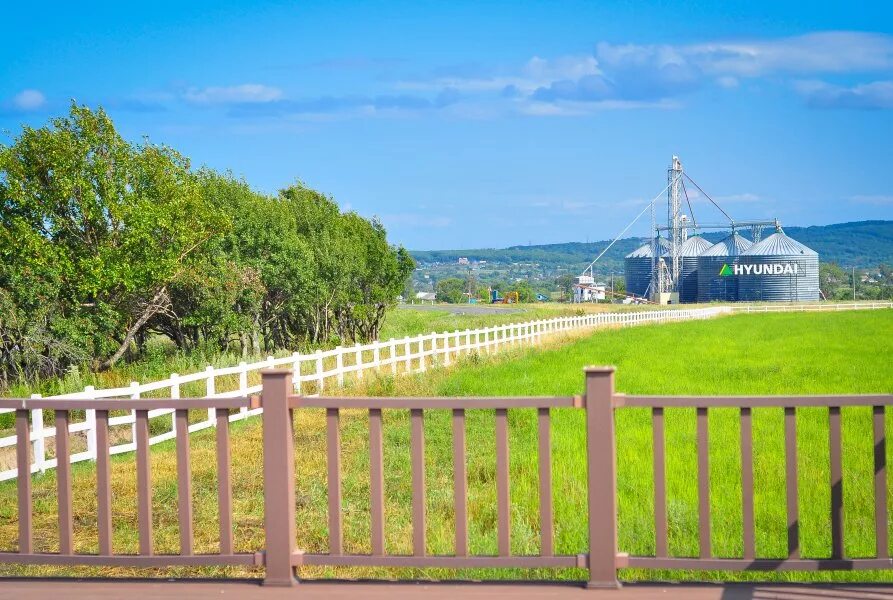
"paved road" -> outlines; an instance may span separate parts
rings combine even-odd
[[[524,313],[524,309],[482,304],[464,304],[460,305],[454,304],[399,304],[398,309],[430,311],[443,311],[461,315],[503,314]]]
[[[202,600],[206,599],[289,600],[406,600],[418,598],[428,600],[670,600],[822,600],[837,599],[888,600],[893,597],[893,587],[881,585],[837,584],[800,585],[794,584],[628,584],[617,590],[587,590],[578,585],[538,583],[418,583],[304,582],[293,588],[273,588],[260,586],[258,582],[240,581],[88,580],[30,580],[0,579],[0,599],[31,600],[50,598],[64,598],[68,600],[88,600],[152,598]]]

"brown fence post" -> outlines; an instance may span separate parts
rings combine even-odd
[[[288,396],[293,393],[291,370],[262,370],[262,377],[264,500],[264,516],[266,547],[265,560],[266,573],[263,585],[280,586],[294,586],[297,582],[291,560],[296,548],[294,447],[292,412],[288,405]]]
[[[586,377],[585,396],[587,455],[587,472],[589,531],[589,577],[587,588],[619,588],[615,564],[617,551],[616,498],[616,470],[613,403],[615,367],[588,367],[584,369]]]

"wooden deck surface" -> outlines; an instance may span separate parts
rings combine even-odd
[[[413,598],[453,600],[644,600],[678,598],[688,600],[808,600],[814,599],[893,600],[893,586],[848,584],[834,585],[720,584],[629,584],[618,590],[586,590],[579,586],[562,584],[522,583],[416,583],[327,581],[323,582],[304,582],[293,588],[263,587],[256,581],[81,580],[56,580],[0,579],[0,599],[34,600],[39,599],[93,600],[159,598],[164,599],[187,598],[198,600],[216,598],[279,600],[284,598],[320,600],[401,600]]]

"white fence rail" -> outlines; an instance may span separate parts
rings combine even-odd
[[[471,330],[435,333],[333,349],[309,354],[296,353],[282,358],[267,357],[265,361],[222,368],[208,366],[204,371],[186,375],[172,374],[168,379],[144,384],[133,382],[127,387],[97,390],[90,386],[79,392],[52,397],[85,400],[85,420],[69,425],[69,432],[80,434],[87,440],[85,450],[70,455],[71,463],[96,459],[96,429],[95,410],[89,408],[89,400],[104,398],[139,398],[144,394],[169,389],[169,398],[180,398],[182,387],[193,382],[204,382],[204,397],[239,397],[261,392],[261,385],[249,385],[249,375],[263,369],[287,366],[293,369],[295,391],[314,389],[312,395],[320,394],[328,385],[342,386],[348,373],[360,380],[365,371],[387,369],[393,374],[425,371],[430,366],[439,362],[446,366],[463,354],[478,351],[489,354],[509,347],[537,344],[545,335],[610,326],[624,326],[710,318],[735,311],[766,312],[781,310],[837,310],[833,306],[852,308],[891,308],[893,302],[849,305],[719,307],[599,313],[507,324]],[[55,427],[46,426],[42,409],[31,409],[32,474],[56,467],[57,460],[48,456],[47,440],[56,437]],[[109,417],[109,428],[128,426],[134,431],[136,418],[134,410],[127,414]],[[171,416],[169,429],[149,438],[151,445],[175,438],[176,422]],[[209,408],[207,419],[187,425],[190,433],[216,425],[214,410]],[[111,446],[110,453],[116,454],[135,450],[135,435],[131,434],[130,441]],[[237,421],[260,413],[262,409],[243,409],[229,416],[230,421]],[[0,471],[0,482],[17,477],[17,468]],[[149,410],[150,419],[174,414],[172,409]],[[16,445],[16,435],[0,438],[0,449]],[[238,386],[228,390],[218,390],[230,382],[237,375]],[[0,408],[0,414],[13,411]],[[22,408],[28,408],[25,399]]]
[[[893,308],[893,302],[863,302],[859,303],[839,303],[817,304],[785,304],[733,306],[733,310],[740,312],[745,312],[749,313],[758,312],[798,312],[807,311],[830,312],[849,310]]]

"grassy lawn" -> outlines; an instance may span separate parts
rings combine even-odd
[[[368,377],[349,393],[452,395],[580,394],[585,364],[615,364],[619,391],[648,394],[738,394],[887,393],[892,392],[893,311],[738,315],[714,320],[609,330],[536,349],[515,351],[492,358],[469,356],[461,366],[402,378]],[[620,551],[648,555],[654,549],[651,428],[647,409],[620,409],[617,414]],[[586,551],[585,458],[582,410],[553,410],[553,467],[556,552],[574,553]],[[827,410],[809,409],[797,413],[802,555],[821,558],[830,554],[830,505]],[[757,553],[761,558],[786,555],[783,432],[782,409],[754,409]],[[843,408],[845,545],[848,556],[870,556],[874,549],[871,421],[869,408]],[[740,464],[736,411],[721,408],[710,414],[711,497],[713,550],[717,556],[739,556],[741,551]],[[669,541],[671,555],[688,556],[697,554],[695,415],[689,408],[666,410]],[[324,413],[305,409],[296,414],[298,545],[309,552],[327,552]],[[539,534],[536,459],[536,426],[534,410],[510,411],[512,552],[536,554]],[[492,411],[468,411],[470,550],[480,554],[496,552],[495,466]],[[368,420],[363,412],[346,411],[342,419],[342,451],[345,552],[369,552]],[[233,425],[235,544],[242,552],[262,548],[261,429],[257,420]],[[428,552],[451,553],[453,537],[451,436],[448,411],[426,412]],[[388,553],[408,553],[411,549],[408,412],[385,412],[386,525]],[[192,436],[196,547],[198,552],[216,552],[216,491],[213,430]],[[156,552],[177,552],[176,458],[172,442],[152,447]],[[137,551],[135,480],[132,454],[113,458],[114,550],[120,553]],[[579,570],[471,571],[304,568],[305,576],[581,578]],[[701,579],[893,580],[889,572],[724,574],[691,572],[643,572],[626,570],[622,578]],[[76,550],[95,552],[95,475],[90,463],[74,464]],[[55,472],[34,476],[35,546],[38,551],[55,550]],[[0,484],[0,550],[16,550],[15,483]],[[0,574],[137,574],[135,570],[1,566]],[[200,570],[168,569],[142,572],[153,575],[257,575],[257,571],[225,568]]]

